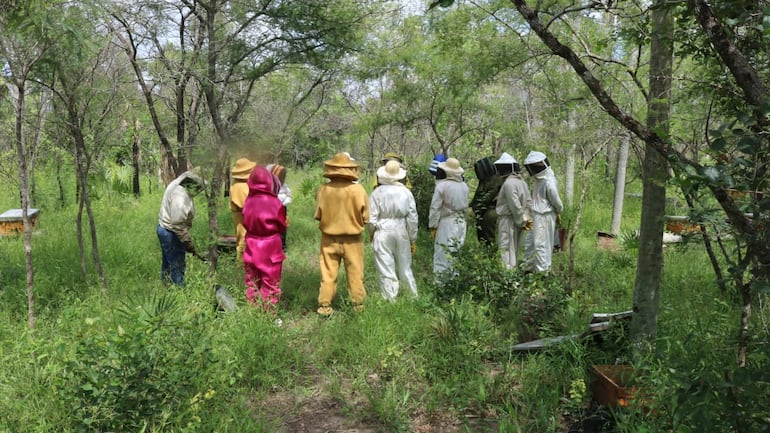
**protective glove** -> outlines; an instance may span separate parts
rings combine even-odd
[[[533,225],[533,221],[531,220],[526,220],[524,226],[523,225],[523,230],[528,231],[532,229]]]
[[[411,254],[414,255],[415,255],[416,249],[416,243],[412,242],[410,245]]]
[[[561,215],[557,213],[556,218],[556,225],[560,227],[561,227],[562,223],[561,219]]]
[[[435,240],[436,238],[437,228],[430,228],[430,232],[432,240]]]

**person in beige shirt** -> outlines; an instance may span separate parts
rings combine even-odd
[[[330,180],[317,189],[315,218],[319,223],[319,228],[321,232],[320,259],[321,282],[318,300],[318,314],[329,317],[334,311],[331,305],[336,293],[337,280],[340,263],[344,260],[349,295],[355,311],[363,311],[366,292],[363,284],[364,268],[363,231],[369,220],[369,200],[364,187],[357,182],[359,177],[359,165],[352,161],[350,157],[343,153],[337,153],[332,159],[324,162],[323,176]]]
[[[193,198],[204,189],[205,183],[199,175],[192,171],[186,171],[168,185],[163,196],[158,216],[157,234],[162,252],[161,281],[183,287],[186,264],[186,253],[189,253],[205,261],[204,257],[198,253],[194,245],[190,232],[195,214]]]

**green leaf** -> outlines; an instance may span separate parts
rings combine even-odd
[[[710,142],[709,145],[711,149],[718,152],[723,150],[726,146],[726,140],[722,137],[720,135],[720,137]]]
[[[455,0],[437,0],[430,4],[428,10],[432,9],[437,6],[444,8],[447,8],[453,5],[454,1]]]
[[[710,182],[715,183],[719,180],[721,176],[721,172],[716,168],[712,166],[708,166],[703,168],[702,173]]]
[[[744,136],[738,141],[737,147],[740,151],[749,154],[755,154],[758,149],[756,137],[752,136]]]

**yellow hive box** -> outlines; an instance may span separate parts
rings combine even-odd
[[[10,209],[1,214],[0,215],[0,236],[16,235],[22,233],[24,229],[22,217],[22,209]],[[34,209],[30,208],[28,211],[28,217],[33,230],[36,227],[38,218],[40,213],[39,209]]]

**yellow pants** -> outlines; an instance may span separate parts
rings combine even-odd
[[[348,292],[354,309],[362,309],[366,296],[366,292],[363,285],[364,256],[362,235],[351,235],[335,236],[323,234],[321,240],[320,262],[321,280],[318,299],[319,313],[324,314],[332,314],[331,304],[336,293],[337,279],[341,260],[344,260],[348,286]]]

